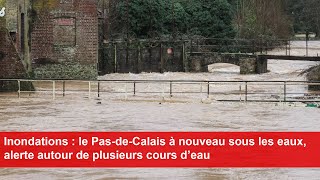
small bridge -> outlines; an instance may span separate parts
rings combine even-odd
[[[112,73],[121,73],[162,72],[208,72],[208,65],[219,63],[228,63],[240,66],[240,74],[260,74],[268,72],[268,59],[284,60],[311,61],[320,61],[320,57],[302,56],[291,56],[291,49],[300,49],[303,47],[292,47],[290,41],[283,41],[269,42],[259,41],[258,45],[251,40],[215,39],[200,39],[196,41],[191,40],[169,41],[155,40],[149,41],[150,40],[123,41],[116,41],[104,43],[104,47],[100,49],[99,70],[100,75]],[[285,55],[269,55],[268,50],[280,47],[285,48],[286,48]],[[252,53],[217,53],[228,50],[230,47],[233,52],[254,52]],[[258,50],[261,54],[255,54]],[[308,52],[308,46],[305,51]],[[320,48],[315,50],[320,50]]]
[[[254,55],[250,54],[230,53],[192,53],[188,60],[190,64],[190,72],[208,72],[208,65],[219,63],[227,63],[236,65],[240,67],[240,74],[262,74],[268,72],[268,60],[272,59],[275,60],[279,60],[302,61],[320,61],[320,57],[316,56],[299,56],[277,55]]]

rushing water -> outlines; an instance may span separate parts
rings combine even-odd
[[[205,103],[201,101],[202,97],[190,100],[181,98],[159,104],[159,97],[144,97],[140,99],[129,97],[127,101],[123,101],[123,95],[113,99],[106,97],[88,99],[87,94],[80,94],[68,95],[64,98],[58,96],[55,101],[50,99],[50,94],[36,97],[25,95],[20,100],[13,95],[9,97],[0,96],[0,131],[7,131],[320,131],[320,109],[316,108],[296,107],[291,107],[281,103],[233,103],[211,102]],[[185,169],[61,169],[0,169],[0,179],[105,179],[300,179],[304,178],[313,179],[320,177],[320,170],[316,169]],[[192,80],[305,80],[305,76],[298,76],[302,71],[316,63],[310,62],[279,61],[274,60],[269,63],[269,73],[261,75],[239,75],[239,66],[221,64],[210,67],[212,73],[199,73],[195,74],[181,73],[167,73],[163,74],[147,73],[138,75],[130,74],[115,74],[104,76],[99,79],[128,79],[135,80],[139,79]],[[109,85],[102,88],[109,89],[114,87]]]

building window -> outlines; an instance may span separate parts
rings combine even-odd
[[[15,44],[16,42],[16,34],[18,33],[14,32],[10,32],[11,41],[12,40]]]

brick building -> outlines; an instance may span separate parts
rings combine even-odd
[[[20,32],[19,29],[17,13],[18,8],[18,1],[4,0],[0,0],[0,9],[5,8],[5,16],[0,17],[0,78],[21,78],[25,77],[25,70],[20,52],[18,46],[20,39],[16,39],[17,34]],[[20,8],[19,11],[23,13],[23,8]]]
[[[57,62],[59,63],[68,61],[71,62],[77,62],[84,65],[89,64],[96,64],[98,60],[98,26],[97,7],[96,0],[34,0],[33,7],[33,21],[34,23],[31,34],[31,59],[36,63],[47,60]]]
[[[29,72],[33,71],[37,78],[73,78],[71,71],[79,71],[83,67],[89,69],[93,73],[97,72],[98,54],[99,45],[98,42],[98,21],[97,0],[0,0],[0,7],[6,7],[6,13],[5,17],[0,17],[0,37],[3,41],[0,44],[0,78],[13,78],[20,77],[21,73],[28,71]],[[56,71],[53,67],[58,68],[61,73],[56,76],[47,76],[46,73],[53,75]]]

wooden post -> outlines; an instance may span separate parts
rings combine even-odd
[[[240,97],[240,102],[242,102],[242,87],[240,83],[239,87]]]
[[[263,38],[261,38],[260,41],[260,54],[263,54]]]
[[[136,94],[136,82],[134,80],[134,97]]]
[[[89,81],[88,84],[88,98],[91,99],[91,81]]]
[[[186,43],[187,42],[183,41],[183,62],[184,70],[185,72],[189,72],[189,65],[187,56],[186,47]]]
[[[139,41],[138,50],[138,55],[136,65],[136,73],[139,73],[140,71],[139,65],[141,61],[141,50],[140,43]]]
[[[117,45],[115,42],[114,47],[114,72],[117,73]]]
[[[289,40],[289,56],[291,56],[291,40]]]
[[[98,99],[100,96],[100,81],[98,81],[98,90],[97,88],[98,94]]]
[[[287,102],[287,85],[285,81],[284,84],[284,102]]]
[[[210,82],[207,82],[207,96],[209,99],[210,95]]]
[[[63,81],[63,97],[65,97],[65,81]]]
[[[160,42],[160,53],[159,51],[160,59],[160,73],[163,73],[164,71],[164,63],[162,54],[163,48],[162,50],[163,46],[162,48],[162,42]]]
[[[53,82],[52,86],[53,84],[53,92],[52,90],[53,96],[53,101],[55,98],[55,81],[51,81]]]
[[[129,61],[129,42],[127,38],[126,47],[126,63],[125,61],[126,69],[129,70],[131,69],[128,67]]]
[[[172,95],[173,92],[172,91],[172,81],[170,81],[170,97],[173,97],[173,93]]]
[[[125,100],[126,102],[128,98],[127,89],[127,83],[125,83]]]
[[[306,56],[308,56],[308,44],[309,36],[309,32],[307,32],[306,35]]]
[[[193,42],[191,38],[190,43],[190,55],[192,55],[193,51]]]
[[[266,44],[266,54],[268,54],[268,49],[269,41],[267,39]]]
[[[162,84],[162,97],[163,101],[165,97],[165,87],[163,82]]]
[[[288,44],[286,44],[286,57],[288,54]]]
[[[21,83],[19,79],[18,81],[18,97],[20,100],[21,96]]]
[[[249,101],[248,100],[248,82],[245,82],[245,102]]]

